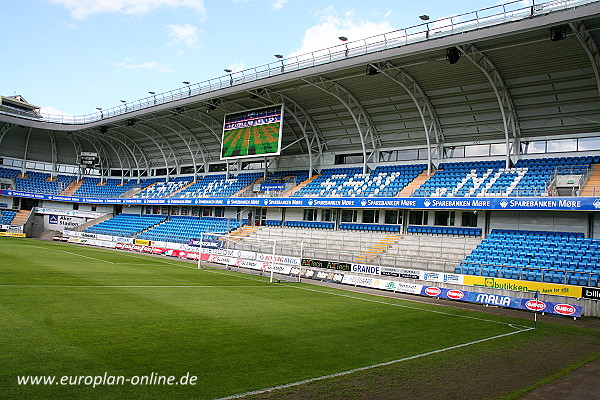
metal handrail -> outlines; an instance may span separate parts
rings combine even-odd
[[[463,260],[457,267],[458,273],[462,273],[469,268],[465,265],[468,264],[473,265],[477,276],[491,276],[489,271],[485,271],[484,268],[497,270],[495,277],[510,279],[513,274],[503,269],[508,267],[518,269],[518,280],[527,280],[527,277],[522,274],[527,273],[541,273],[542,283],[549,273],[551,273],[563,275],[560,283],[564,284],[568,284],[569,280],[569,272],[587,276],[587,284],[591,285],[595,275],[597,278],[600,274],[600,270],[591,272],[568,270],[548,267],[541,268],[533,266],[522,266],[501,264],[481,263],[474,262]]]
[[[522,0],[515,0],[506,3],[423,23],[394,31],[287,58],[239,71],[157,94],[82,116],[73,116],[41,114],[41,117],[25,115],[0,105],[0,113],[16,115],[22,118],[43,122],[70,125],[83,125],[168,103],[267,78],[337,61],[382,51],[432,39],[533,17],[597,2],[599,0],[566,0],[532,1],[532,5],[523,7]]]

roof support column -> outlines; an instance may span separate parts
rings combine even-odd
[[[511,137],[516,138],[520,137],[520,129],[517,116],[512,98],[508,89],[508,86],[493,62],[489,57],[472,44],[463,45],[457,46],[460,50],[475,66],[481,70],[488,80],[498,101],[502,118],[505,138],[506,153],[505,162],[506,169],[510,167],[510,143]]]
[[[375,154],[377,150],[379,140],[376,129],[373,122],[360,102],[356,98],[356,97],[340,84],[322,77],[316,77],[312,79],[302,79],[307,83],[333,96],[344,105],[350,114],[356,126],[361,143],[363,155],[363,172],[365,175],[368,171],[367,163]]]
[[[584,49],[591,63],[595,76],[599,97],[600,95],[600,52],[596,43],[590,33],[583,24],[581,21],[577,21],[575,22],[569,22],[570,27]]]
[[[372,67],[396,83],[404,89],[415,105],[419,113],[423,126],[427,144],[428,164],[427,174],[431,174],[432,159],[431,144],[431,135],[435,138],[436,144],[439,152],[440,136],[442,132],[439,119],[428,96],[415,79],[405,71],[389,62],[379,64],[368,64]]]

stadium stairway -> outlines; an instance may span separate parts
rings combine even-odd
[[[30,214],[32,213],[32,210],[19,210],[14,217],[11,223],[12,226],[23,226],[28,219]]]
[[[178,190],[170,194],[169,197],[178,197],[177,194],[184,191],[187,188],[191,186],[197,182],[195,181],[191,181],[189,184],[185,185]]]
[[[411,182],[402,189],[395,197],[410,197],[415,190],[417,189],[432,176],[438,171],[434,170],[428,175],[426,170],[421,173]]]
[[[292,197],[292,195],[296,192],[300,190],[316,179],[321,175],[318,174],[313,175],[313,176],[302,182],[288,191],[284,193],[284,197]]]
[[[70,229],[76,231],[80,232],[87,228],[94,226],[100,223],[113,217],[113,213],[108,213],[92,220],[86,222],[74,228]]]
[[[401,236],[398,241],[393,243],[387,251],[376,257],[375,263],[385,266],[396,266],[404,268],[417,269],[444,272],[453,272],[454,267],[477,247],[482,241],[481,237],[458,237],[446,235],[435,235],[407,234]]]
[[[261,226],[251,226],[243,225],[236,229],[230,233],[230,236],[238,238],[248,237],[249,236],[253,233],[261,229]]]
[[[586,184],[580,193],[580,196],[596,196],[600,195],[600,164],[591,164],[591,172],[588,180]]]
[[[362,254],[358,256],[356,256],[355,261],[359,263],[368,263],[375,259],[379,255],[383,253],[395,243],[398,241],[401,235],[393,234],[395,235],[389,235],[383,238],[376,243],[369,249]]]
[[[60,195],[65,196],[72,196],[83,184],[83,180],[75,180],[65,188],[60,194]]]

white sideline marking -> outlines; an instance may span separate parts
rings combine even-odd
[[[474,341],[440,349],[424,353],[406,357],[386,362],[365,366],[341,372],[317,377],[263,389],[212,399],[215,400],[229,400],[242,398],[248,396],[259,394],[263,394],[272,391],[301,385],[317,381],[348,375],[357,372],[415,359],[451,350],[476,344],[483,342],[500,338],[532,330],[533,328],[524,329]]]
[[[0,287],[43,287],[66,288],[239,288],[249,288],[278,287],[275,285],[200,285],[63,285],[41,284],[0,284]]]

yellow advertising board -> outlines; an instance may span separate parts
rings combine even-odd
[[[22,238],[26,237],[26,234],[22,233],[12,232],[0,232],[0,236],[11,237],[22,237]]]
[[[533,292],[538,291],[539,293],[564,296],[575,297],[577,298],[582,297],[582,287],[549,283],[515,280],[490,277],[474,276],[470,276],[464,275],[464,284],[471,286],[511,290],[527,292]]]
[[[150,241],[149,240],[135,239],[134,240],[134,244],[148,246],[150,245]]]

